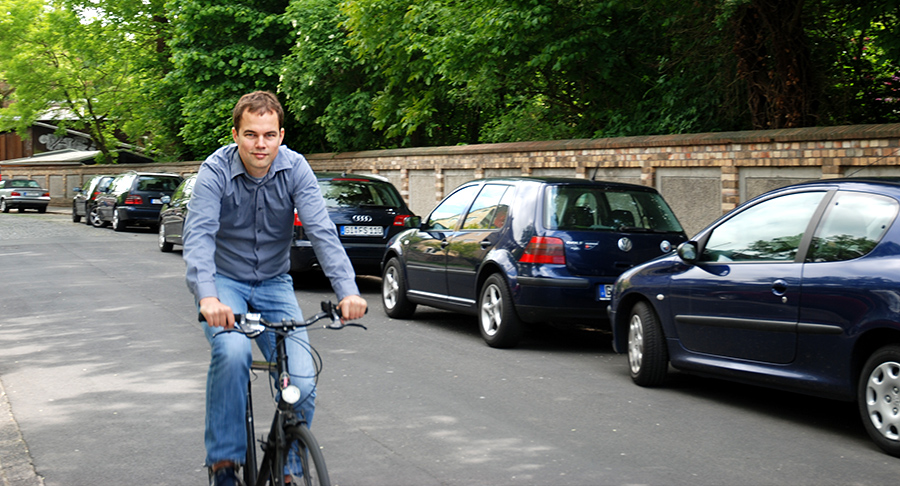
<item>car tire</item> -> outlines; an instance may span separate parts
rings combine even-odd
[[[507,348],[514,347],[521,339],[524,329],[523,325],[515,311],[510,292],[504,279],[498,274],[492,274],[486,280],[481,290],[478,302],[478,315],[479,327],[482,337],[489,346],[496,348]]]
[[[9,213],[10,209],[5,200],[6,199],[0,199],[0,210],[4,213]]]
[[[73,202],[72,213],[72,221],[75,223],[79,223],[81,220],[81,216],[77,214],[77,210],[75,205]]]
[[[124,221],[119,218],[118,208],[113,206],[112,215],[112,220],[111,224],[113,231],[120,232],[124,231],[126,226]]]
[[[92,226],[96,228],[100,228],[105,227],[108,223],[103,220],[98,207],[94,206],[90,210],[88,214],[88,223]]]
[[[394,318],[402,319],[411,317],[415,311],[417,305],[409,301],[407,295],[407,286],[400,263],[397,258],[391,258],[388,262],[382,275],[382,300],[385,312],[389,317]]]
[[[638,385],[647,387],[660,386],[665,380],[668,369],[668,354],[665,337],[658,318],[655,312],[647,302],[638,302],[632,309],[629,319],[628,340],[628,361],[632,380]]]
[[[868,359],[860,375],[858,391],[858,403],[864,427],[871,438],[884,452],[896,457],[900,457],[900,345],[890,345],[881,348]]]
[[[161,222],[158,226],[158,244],[160,251],[165,252],[172,252],[174,244],[166,241],[165,226]]]

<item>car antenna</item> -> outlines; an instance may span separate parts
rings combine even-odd
[[[599,165],[597,168],[596,166],[593,174],[591,178],[591,181],[596,181],[596,176],[599,170]]]

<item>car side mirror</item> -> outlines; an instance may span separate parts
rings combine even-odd
[[[695,264],[698,259],[698,252],[697,243],[692,241],[688,241],[680,244],[677,248],[677,253],[680,258],[687,263],[691,264]]]
[[[169,204],[171,201],[171,197],[167,195],[165,195],[161,198],[161,202],[164,204]]]
[[[411,228],[420,228],[422,220],[420,216],[411,216],[406,219],[404,223],[404,227]]]

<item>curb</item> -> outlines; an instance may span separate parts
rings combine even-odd
[[[1,380],[0,383],[0,486],[44,486],[43,479],[35,471],[32,459],[12,411],[9,401]]]

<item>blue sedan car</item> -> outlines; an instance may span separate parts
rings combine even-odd
[[[866,430],[879,447],[891,455],[900,456],[900,224],[894,224],[900,207],[900,178],[822,180],[779,188],[745,203],[679,246],[677,251],[626,271],[617,280],[610,308],[615,350],[627,353],[632,380],[640,386],[662,385],[670,366],[683,371],[830,398],[857,401]]]

